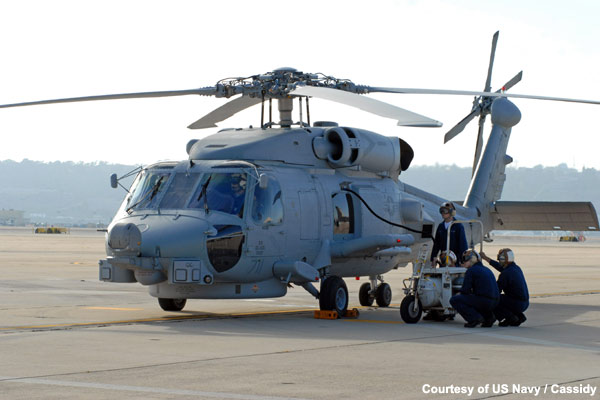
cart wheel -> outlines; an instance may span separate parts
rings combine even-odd
[[[382,284],[378,286],[376,293],[376,301],[379,307],[387,307],[391,304],[392,296],[392,291],[390,285],[386,283],[382,283]]]
[[[343,279],[337,276],[329,276],[322,284],[319,299],[320,310],[335,310],[340,317],[346,314],[348,303],[348,292],[347,287]]]
[[[186,299],[177,299],[159,298],[158,301],[161,308],[166,311],[180,311],[184,308],[186,303]]]
[[[362,284],[359,290],[359,302],[361,306],[370,306],[373,304],[374,300],[374,296],[370,295],[369,292],[371,290],[371,286],[368,282]]]
[[[415,299],[414,295],[408,295],[404,297],[401,303],[400,310],[400,314],[403,321],[407,323],[417,323],[421,319],[422,311],[422,307],[421,303],[417,299],[417,311],[414,310],[415,303]]]

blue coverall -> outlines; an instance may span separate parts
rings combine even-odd
[[[463,284],[459,294],[454,296],[450,299],[450,303],[455,310],[469,323],[474,322],[482,322],[493,319],[493,310],[497,306],[499,299],[499,292],[495,277],[491,270],[485,267],[481,262],[477,262],[466,270]]]
[[[500,321],[507,318],[513,319],[523,313],[529,307],[529,294],[527,285],[521,268],[513,262],[509,264],[506,268],[502,267],[498,261],[490,260],[489,264],[494,268],[500,272],[497,283],[500,293],[504,292],[500,297],[499,304],[494,310],[495,317]]]
[[[450,228],[450,250],[454,252],[459,262],[462,261],[462,255],[468,248],[464,227],[461,223],[454,223]],[[447,229],[443,220],[437,227],[430,259],[432,261],[437,255],[439,251],[445,251],[447,242]]]

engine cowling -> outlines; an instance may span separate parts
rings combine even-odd
[[[398,138],[383,136],[369,131],[345,127],[333,127],[324,131],[322,136],[313,139],[313,151],[319,159],[327,160],[330,165],[335,168],[358,166],[363,170],[376,173],[386,173],[392,176],[398,175],[400,171],[406,169],[401,163],[401,143]]]

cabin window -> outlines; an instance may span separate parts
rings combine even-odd
[[[192,197],[189,208],[203,208],[209,211],[216,211],[236,215],[242,217],[244,208],[247,178],[245,173],[215,173],[211,174],[206,174]]]
[[[274,225],[280,225],[283,221],[283,211],[282,194],[280,186],[277,180],[269,175],[267,188],[263,189],[256,185],[254,193],[254,200],[252,208],[252,218],[254,222],[263,226]]]
[[[240,259],[242,252],[242,248],[244,240],[244,235],[241,227],[236,225],[214,225],[218,233],[214,236],[207,237],[207,252],[210,263],[217,272],[224,272],[234,267]]]
[[[194,189],[198,181],[201,174],[197,173],[176,173],[171,183],[167,189],[163,198],[159,206],[160,208],[169,209],[177,209],[184,208]]]
[[[339,193],[332,196],[333,204],[333,224],[334,234],[354,234],[354,213],[351,195],[346,193]]]
[[[168,179],[169,181],[170,172],[147,170],[143,170],[138,176],[132,187],[131,191],[132,195],[127,204],[127,209],[140,209],[155,208],[160,198],[160,194],[165,190]]]

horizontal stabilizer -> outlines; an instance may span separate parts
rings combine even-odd
[[[497,201],[492,212],[494,230],[559,230],[582,231],[590,231],[599,230],[598,216],[592,202],[529,202]]]

